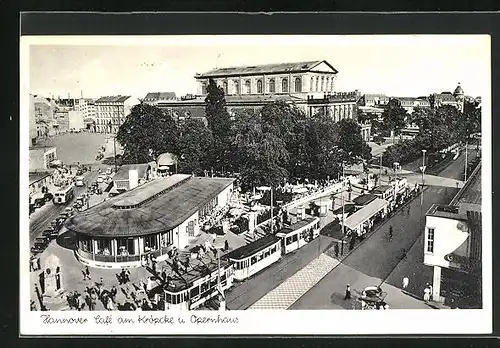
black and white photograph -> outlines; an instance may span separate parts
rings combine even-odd
[[[281,333],[397,333],[486,332],[491,329],[491,195],[481,193],[491,191],[491,82],[490,37],[486,35],[258,36],[188,36],[134,36],[59,36],[21,37],[20,195],[21,319],[21,331],[37,334],[54,333],[140,334],[166,330],[170,333]],[[181,315],[187,322],[182,326],[167,323]],[[86,319],[90,326],[71,324]]]

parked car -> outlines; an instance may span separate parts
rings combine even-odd
[[[103,183],[104,181],[104,177],[103,175],[99,175],[97,178],[97,183]]]
[[[32,252],[39,253],[44,251],[47,247],[50,241],[50,239],[46,237],[42,236],[35,238],[35,241],[34,245],[32,249]]]
[[[37,198],[34,200],[34,204],[35,208],[39,208],[45,205],[46,202],[44,198]]]
[[[107,168],[106,170],[106,174],[109,175],[113,174],[112,173],[112,168]]]
[[[46,202],[48,202],[52,200],[53,198],[53,194],[49,192],[48,192],[44,194],[44,198]]]
[[[54,230],[53,228],[49,227],[42,232],[42,236],[46,237],[50,239],[54,239],[57,238],[58,234],[58,231]]]
[[[34,211],[35,213],[36,208],[35,210],[35,206],[32,202],[30,205],[29,203],[29,212],[30,216]]]

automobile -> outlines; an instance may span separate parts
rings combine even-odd
[[[96,183],[103,183],[104,181],[103,177],[99,176],[96,181],[98,182]]]
[[[49,192],[48,192],[44,194],[44,198],[46,202],[48,202],[52,200],[53,198],[53,194]]]
[[[34,246],[32,249],[32,251],[39,253],[44,251],[47,247],[50,241],[50,239],[46,237],[42,236],[35,238]]]
[[[68,213],[70,214],[74,212],[74,209],[72,207],[69,207],[65,208],[64,212]]]
[[[37,198],[34,200],[34,204],[35,208],[39,208],[45,205],[46,202],[44,198]]]
[[[75,186],[79,187],[83,187],[85,184],[84,177],[82,176],[76,176],[75,179]]]
[[[35,213],[36,208],[35,210],[35,206],[32,202],[30,205],[29,203],[29,212],[30,216],[34,211]]]
[[[67,219],[70,215],[71,213],[64,211],[60,213],[58,219],[59,217],[62,218]]]
[[[109,175],[113,174],[112,173],[112,168],[107,168],[106,170],[106,174]]]
[[[54,230],[54,229],[49,227],[42,232],[42,236],[47,237],[51,239],[53,239],[57,238],[58,234],[58,231]]]

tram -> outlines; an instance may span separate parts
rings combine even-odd
[[[255,241],[237,249],[224,256],[233,264],[234,272],[234,278],[239,281],[244,280],[264,269],[275,262],[278,261],[281,256],[281,239],[274,235],[269,234]]]
[[[186,271],[177,270],[174,275],[168,277],[166,283],[163,287],[163,294],[160,295],[164,301],[165,305],[165,310],[173,310],[181,311],[192,310],[231,287],[233,283],[233,270],[232,266],[227,260],[220,259],[220,291],[218,285],[219,280],[218,273],[219,266],[217,260],[205,260],[194,267]]]
[[[53,200],[54,204],[64,204],[69,203],[74,196],[74,186],[72,185],[68,185],[67,187],[63,188],[60,190],[55,192],[54,195]]]
[[[287,254],[296,250],[300,248],[312,240],[319,236],[319,223],[320,219],[312,217],[300,221],[279,231],[276,235],[281,239],[282,253]]]
[[[307,218],[278,231],[275,235],[269,234],[255,241],[237,249],[224,256],[224,258],[228,259],[233,266],[234,272],[234,279],[240,281],[244,280],[266,268],[279,260],[282,256],[300,248],[315,238],[319,235],[319,218]]]

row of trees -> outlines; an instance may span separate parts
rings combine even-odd
[[[130,115],[118,131],[117,138],[124,148],[123,162],[128,163],[137,163],[154,161],[160,153],[169,152],[177,155],[179,172],[201,174],[207,171],[221,173],[234,172],[239,173],[242,185],[247,188],[263,185],[277,185],[291,179],[325,180],[329,177],[336,177],[341,170],[341,163],[350,164],[369,159],[371,155],[369,146],[362,139],[359,126],[354,120],[343,120],[337,123],[322,113],[309,117],[301,110],[292,105],[281,102],[270,103],[259,110],[241,110],[232,118],[227,109],[223,90],[211,80],[207,88],[206,107],[206,123],[200,120],[192,119],[177,122],[159,108],[143,103],[134,107]]]
[[[466,101],[464,105],[464,111],[461,112],[453,106],[447,105],[436,108],[416,108],[411,116],[411,122],[419,125],[419,133],[414,139],[397,144],[388,148],[383,157],[384,164],[388,166],[395,162],[406,163],[410,162],[420,157],[422,149],[426,149],[430,155],[457,142],[462,142],[471,141],[470,137],[472,134],[481,132],[481,110],[475,102],[468,102]]]

